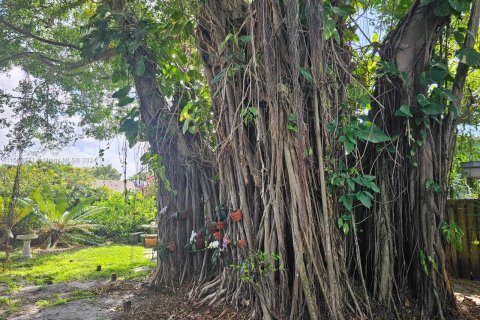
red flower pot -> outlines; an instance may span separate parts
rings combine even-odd
[[[238,240],[237,243],[237,247],[241,249],[245,248],[247,244],[247,241],[244,239],[240,239],[242,240]]]
[[[174,252],[176,249],[176,245],[174,241],[172,241],[168,243],[166,247],[166,249],[170,252]]]
[[[220,232],[217,232],[213,233],[213,236],[215,240],[220,241],[222,238],[222,236]]]
[[[230,216],[233,221],[237,222],[241,220],[243,216],[242,211],[239,209],[237,210],[233,212],[232,212]]]
[[[156,236],[146,236],[145,239],[145,245],[147,248],[151,248],[156,246],[158,243],[158,237]]]

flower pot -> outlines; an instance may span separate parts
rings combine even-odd
[[[155,247],[158,243],[158,238],[155,234],[155,236],[146,236],[145,239],[145,245],[147,248],[151,248]]]
[[[168,243],[166,247],[166,249],[170,252],[174,252],[176,249],[176,245],[174,241],[172,241]]]
[[[211,223],[208,228],[208,229],[212,234],[218,231],[217,228],[216,223]]]
[[[237,243],[237,247],[241,249],[245,248],[247,244],[247,241],[244,239],[240,239],[242,240],[238,240]]]
[[[219,231],[220,230],[224,229],[225,225],[225,222],[223,221],[217,221],[216,223],[216,227]]]
[[[188,215],[187,211],[183,211],[185,212],[177,212],[173,213],[171,217],[175,220],[187,220],[188,216]]]
[[[231,213],[230,218],[231,216],[232,221],[233,221],[237,222],[241,220],[243,216],[241,210],[239,209]]]
[[[218,232],[213,233],[213,235],[214,239],[220,241],[222,238],[221,232],[218,231]]]
[[[202,238],[197,238],[195,244],[196,251],[197,250],[201,250],[205,248],[205,240],[202,236]]]

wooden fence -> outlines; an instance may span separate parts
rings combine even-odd
[[[451,247],[447,251],[447,257],[450,270],[449,271],[450,275],[457,278],[462,278],[480,280],[480,246],[472,242],[480,239],[480,200],[472,200],[449,200],[447,203],[447,218],[450,223],[454,222],[463,230],[464,234],[462,241],[462,251],[457,251]]]

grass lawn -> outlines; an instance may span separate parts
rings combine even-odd
[[[148,259],[144,254],[144,248],[137,246],[128,246],[116,245],[114,246],[94,247],[81,249],[74,251],[38,256],[28,260],[21,260],[13,259],[13,263],[9,266],[5,272],[0,272],[0,283],[6,284],[11,291],[24,285],[21,280],[39,285],[45,284],[50,281],[54,283],[97,278],[109,279],[112,273],[116,273],[119,278],[135,278],[145,276],[145,272],[134,272],[133,268],[145,266],[155,267],[155,262]],[[98,265],[101,265],[101,271],[96,271]]]

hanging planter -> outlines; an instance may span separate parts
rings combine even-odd
[[[232,221],[237,222],[241,220],[242,220],[243,215],[241,210],[239,209],[231,213],[230,218],[231,216]]]
[[[172,241],[168,243],[166,247],[166,249],[170,252],[174,252],[176,249],[176,243],[173,241]]]
[[[200,238],[196,238],[195,243],[195,249],[197,250],[201,250],[205,248],[205,239],[202,237],[198,237]]]
[[[223,221],[217,221],[216,224],[216,228],[219,230],[223,230],[225,226],[225,222]]]
[[[175,212],[170,216],[175,220],[187,220],[188,216],[187,211],[183,211],[185,212]]]
[[[241,249],[245,248],[247,244],[247,241],[245,239],[241,239],[237,241],[237,247]]]
[[[215,240],[220,241],[222,239],[222,235],[220,231],[213,233],[213,236]]]
[[[147,248],[151,248],[155,247],[158,243],[158,236],[156,235],[147,235],[145,238],[145,245]]]

